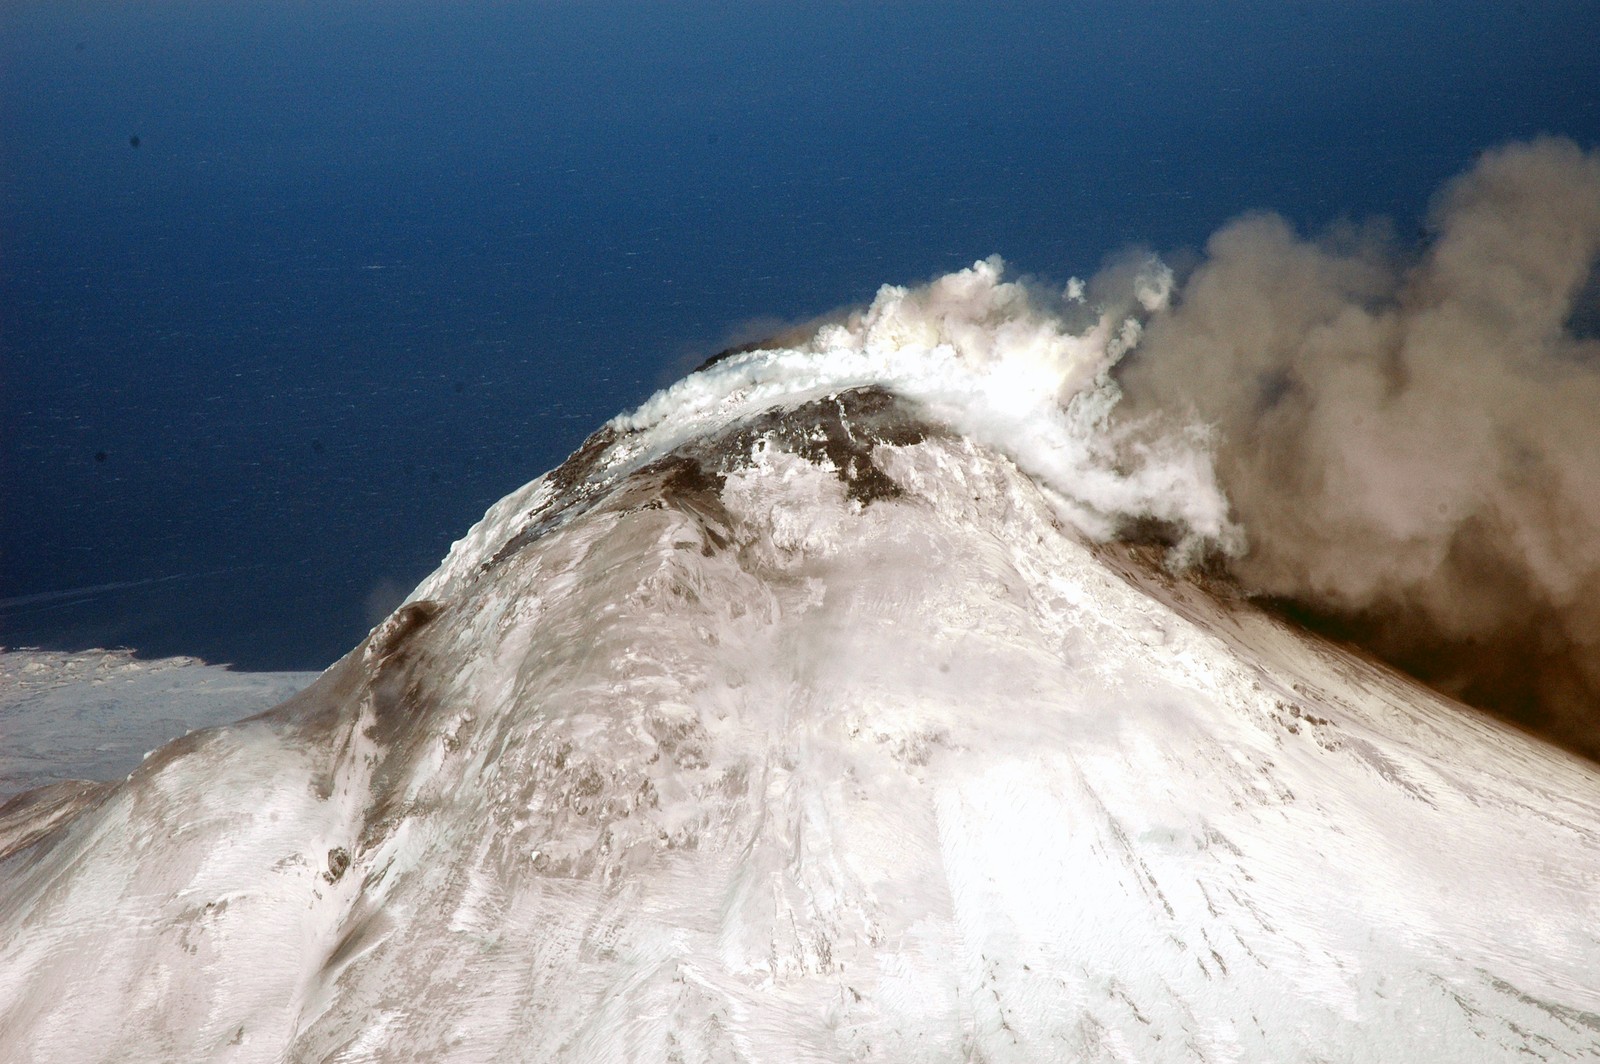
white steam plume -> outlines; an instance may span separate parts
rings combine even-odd
[[[1171,271],[1149,258],[1127,279],[1128,302],[1070,316],[1072,298],[1045,296],[1002,278],[1004,264],[995,256],[916,289],[885,285],[869,307],[793,346],[743,352],[721,360],[661,392],[615,425],[641,434],[631,446],[648,454],[755,410],[802,402],[830,392],[872,384],[918,401],[930,418],[1009,454],[1019,466],[1057,493],[1062,512],[1090,537],[1106,538],[1134,519],[1154,520],[1175,529],[1179,558],[1207,549],[1231,549],[1239,536],[1227,517],[1227,501],[1217,487],[1204,434],[1182,429],[1163,436],[1114,429],[1108,416],[1120,397],[1109,370],[1137,341],[1141,327],[1132,307],[1148,312],[1163,305],[1171,290]]]

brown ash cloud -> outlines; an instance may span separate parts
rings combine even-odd
[[[1252,591],[1338,636],[1360,643],[1437,687],[1600,760],[1600,342],[1592,338],[1600,313],[1595,267],[1600,250],[1600,153],[1548,137],[1491,150],[1437,196],[1424,245],[1404,248],[1383,224],[1343,225],[1308,240],[1275,214],[1247,215],[1216,233],[1168,306],[1149,317],[1138,350],[1118,368],[1124,423],[1196,420],[1214,426],[1218,473],[1249,543],[1232,571]]]

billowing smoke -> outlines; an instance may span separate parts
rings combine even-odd
[[[1245,217],[1217,232],[1170,302],[1149,317],[1137,349],[1115,372],[1125,394],[1118,419],[1194,420],[1215,427],[1216,471],[1249,544],[1230,564],[1246,586],[1403,666],[1427,681],[1600,759],[1600,344],[1573,326],[1594,318],[1594,268],[1600,248],[1600,155],[1556,138],[1492,150],[1438,197],[1426,246],[1408,252],[1380,225],[1342,227],[1309,241],[1270,213]]]

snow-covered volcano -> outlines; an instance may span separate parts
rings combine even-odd
[[[123,783],[36,790],[0,810],[0,1040],[8,1060],[1051,1061],[1440,1061],[1596,1059],[1600,1044],[1600,772],[1257,611],[1225,588],[1169,575],[1154,549],[1095,542],[1122,514],[1152,517],[1181,555],[1231,535],[1197,453],[1147,442],[1114,454],[1087,434],[1120,326],[1084,341],[1022,329],[985,354],[946,317],[902,314],[907,293],[888,291],[868,318],[804,348],[728,358],[598,433],[564,465],[498,503],[399,610],[303,694],[266,715],[166,745]],[[957,282],[1009,298],[981,267]]]

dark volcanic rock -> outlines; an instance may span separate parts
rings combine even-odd
[[[942,431],[922,419],[911,402],[877,386],[846,390],[791,407],[766,409],[717,433],[695,439],[642,468],[614,471],[605,469],[604,457],[628,435],[609,424],[590,436],[577,451],[549,475],[557,497],[527,516],[527,523],[483,567],[487,573],[559,525],[589,509],[620,486],[618,478],[656,480],[652,489],[662,496],[695,495],[699,506],[720,509],[719,496],[728,474],[749,466],[755,450],[762,440],[818,464],[831,464],[850,499],[864,506],[901,495],[901,488],[876,464],[872,451],[881,444],[905,447]]]

